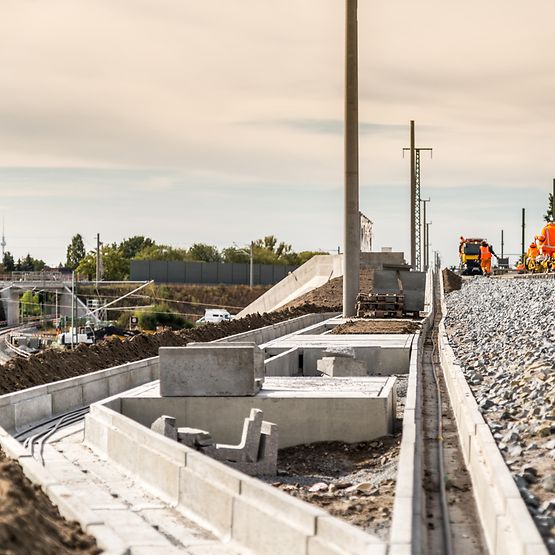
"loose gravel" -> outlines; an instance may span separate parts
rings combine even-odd
[[[555,553],[555,305],[555,280],[517,279],[492,279],[477,277],[465,283],[461,290],[450,293],[446,298],[447,309],[446,326],[449,339],[477,401],[531,514],[551,553]]]

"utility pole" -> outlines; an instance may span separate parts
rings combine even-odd
[[[71,348],[74,349],[75,347],[75,270],[72,273],[72,284],[71,315]]]
[[[551,210],[552,220],[555,221],[555,177],[553,180],[553,188],[552,195]],[[4,241],[4,238],[1,239]]]
[[[355,306],[360,284],[360,227],[359,204],[359,170],[358,147],[358,43],[357,0],[346,0],[345,51],[345,170],[344,197],[344,217],[345,221],[344,238],[343,310],[343,317],[350,317],[355,315]]]
[[[251,241],[250,246],[250,269],[249,267],[250,273],[250,278],[249,282],[251,291],[253,288],[254,277],[253,272],[253,257],[254,243],[255,242]]]
[[[427,242],[426,235],[427,231],[426,226],[427,219],[426,214],[426,210],[427,204],[432,199],[428,198],[429,199],[419,199],[419,202],[423,202],[423,211],[422,232],[423,240],[420,246],[420,257],[424,262],[420,269],[427,271],[429,264],[429,259],[426,254],[426,248]]]
[[[522,249],[521,247],[522,262],[524,262],[525,252],[525,208],[522,208]]]
[[[426,244],[425,251],[425,270],[427,271],[429,264],[429,249],[430,245],[429,240],[429,228],[432,222],[427,222],[425,225],[425,246]]]
[[[97,233],[96,250],[96,278],[97,286],[102,277],[103,272],[102,263],[102,255],[101,248],[102,244],[100,241],[100,235],[101,234]]]
[[[504,230],[501,230],[501,258],[504,258]]]
[[[2,260],[4,260],[5,250],[5,248],[7,244],[5,238],[5,232],[4,217],[2,220],[2,236],[0,244],[2,251]],[[554,181],[554,187],[555,185],[555,179]]]
[[[418,270],[422,268],[422,230],[424,226],[422,226],[420,209],[421,193],[421,175],[420,152],[425,151],[433,152],[433,148],[421,148],[415,147],[415,125],[413,120],[411,120],[411,131],[410,136],[411,144],[410,148],[403,148],[403,153],[409,150],[411,159],[411,191],[410,195],[411,227],[411,265],[413,270]]]

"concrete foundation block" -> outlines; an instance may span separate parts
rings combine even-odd
[[[77,385],[78,386],[68,387],[50,392],[52,399],[52,414],[61,414],[67,412],[84,405],[83,400],[83,394],[81,386]]]
[[[264,353],[254,344],[235,343],[231,344],[223,343],[219,344],[195,344],[184,347],[160,347],[160,392],[163,397],[182,396],[188,397],[223,396],[255,396],[262,386],[264,374]]]
[[[83,403],[86,405],[96,402],[109,397],[109,393],[108,380],[104,378],[105,379],[96,379],[93,381],[87,381],[82,384],[83,394]]]
[[[177,428],[177,441],[182,444],[193,449],[199,449],[203,447],[208,447],[214,443],[212,437],[207,431],[196,428],[184,427]]]
[[[326,375],[332,377],[364,377],[368,375],[368,366],[366,361],[356,359],[343,356],[325,356],[317,361],[317,370]]]

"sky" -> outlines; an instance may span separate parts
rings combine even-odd
[[[344,2],[337,0],[213,0],[209,3],[187,0],[48,0],[0,0],[0,216],[4,219],[7,247],[17,258],[29,252],[53,265],[65,260],[66,247],[75,233],[82,233],[87,248],[93,249],[97,231],[105,243],[140,234],[183,248],[200,241],[224,247],[272,234],[299,250],[335,250],[342,245],[343,189]],[[433,158],[422,152],[422,197],[430,197],[431,248],[440,252],[445,264],[456,264],[459,235],[487,237],[499,252],[501,229],[505,231],[505,253],[520,253],[521,209],[527,209],[527,240],[539,231],[555,175],[555,52],[552,33],[555,10],[554,0],[535,0],[533,4],[507,0],[452,2],[434,0],[382,2],[359,0],[360,208],[374,223],[374,246],[410,251],[409,160],[401,152],[409,143],[409,121],[416,120],[416,146],[433,148]]]

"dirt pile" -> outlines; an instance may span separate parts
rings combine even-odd
[[[74,554],[95,555],[101,553],[94,538],[85,534],[77,523],[65,521],[39,487],[35,486],[25,477],[19,464],[7,458],[0,449],[0,554]]]
[[[463,282],[462,277],[447,268],[445,268],[442,272],[445,293],[450,293],[453,291],[462,289],[462,284]]]
[[[192,341],[206,342],[269,325],[312,312],[321,312],[327,310],[307,303],[299,308],[260,315],[256,314],[247,317],[218,324],[209,324],[201,327],[174,332],[168,331],[151,334],[144,333],[127,339],[111,338],[89,347],[82,345],[72,351],[48,350],[32,356],[28,359],[13,359],[1,367],[0,378],[0,395],[35,386],[81,375],[114,366],[158,355],[159,346],[183,346]]]
[[[301,296],[287,304],[284,308],[295,308],[314,305],[327,310],[341,312],[343,299],[342,300],[343,278],[339,277],[330,280],[322,286]],[[360,275],[360,293],[369,294],[373,288],[373,270],[361,268]]]
[[[400,435],[369,442],[350,444],[339,442],[329,442],[298,446],[280,450],[278,454],[278,479],[271,484],[293,496],[323,508],[331,514],[380,537],[387,538],[391,520],[395,491],[395,483],[400,445]]]
[[[358,320],[350,321],[335,327],[329,334],[412,334],[418,332],[421,328],[420,322],[412,321],[378,319],[376,320]]]

